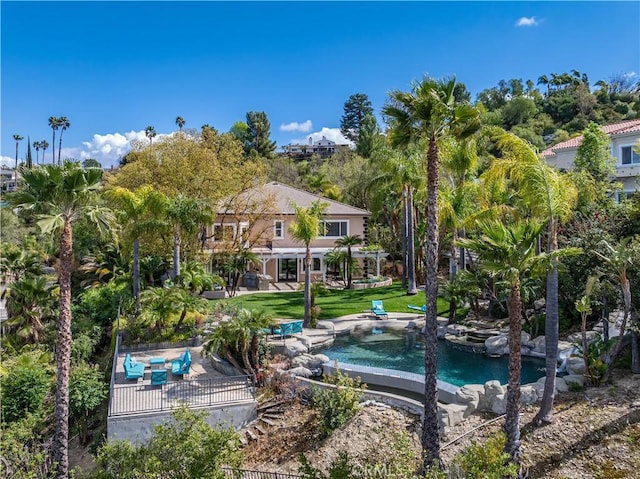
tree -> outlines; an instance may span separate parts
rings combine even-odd
[[[161,194],[157,192],[150,186],[145,186],[132,191],[122,187],[116,187],[106,191],[106,195],[121,212],[121,220],[126,231],[132,239],[133,247],[133,262],[132,266],[133,280],[132,289],[135,300],[139,305],[140,285],[140,237],[145,233],[159,229],[160,223],[157,216],[164,210],[166,198]]]
[[[10,287],[6,305],[8,314],[8,318],[5,323],[8,332],[15,334],[18,344],[37,344],[42,341],[46,323],[53,317],[54,309],[54,297],[46,277],[29,275],[12,283]]]
[[[180,131],[182,131],[182,129],[186,122],[185,121],[183,117],[179,116],[177,116],[175,122],[177,126],[178,126]]]
[[[512,225],[505,225],[497,221],[481,223],[480,228],[481,233],[479,237],[471,239],[467,238],[458,240],[463,246],[477,252],[481,267],[500,279],[507,281],[510,289],[508,302],[509,320],[509,375],[505,424],[505,431],[507,435],[506,451],[516,465],[520,463],[522,454],[520,441],[519,418],[521,355],[522,309],[521,286],[523,278],[529,274],[539,260],[536,256],[536,248],[537,238],[542,228],[541,223],[532,220],[525,223],[519,223]]]
[[[536,153],[528,143],[513,135],[497,129],[489,129],[490,135],[503,157],[499,160],[494,161],[486,173],[486,177],[506,175],[513,183],[530,212],[536,217],[547,224],[547,252],[551,254],[558,250],[557,230],[560,223],[569,219],[577,199],[577,191],[569,178],[551,167]],[[559,325],[558,262],[553,260],[547,273],[546,296],[545,342],[546,360],[546,376],[545,387],[540,409],[533,422],[539,423],[552,421],[558,353]]]
[[[289,232],[294,240],[304,243],[305,247],[305,274],[304,297],[304,327],[309,327],[311,319],[310,314],[310,296],[312,260],[310,248],[310,244],[322,233],[321,218],[328,205],[318,200],[312,203],[310,207],[306,208],[292,203],[295,218],[289,227]]]
[[[41,141],[40,145],[43,151],[42,162],[44,165],[45,161],[45,152],[47,148],[48,150],[49,145],[48,141],[44,140],[42,141]]]
[[[352,251],[352,247],[362,244],[362,238],[358,235],[347,235],[335,241],[336,246],[341,247],[347,247],[346,265],[347,289],[351,288],[352,279],[353,275]]]
[[[270,140],[270,123],[265,112],[261,111],[249,111],[246,115],[246,123],[248,128],[247,135],[247,143],[245,152],[250,155],[253,150],[260,158],[271,158],[276,150],[276,142]]]
[[[383,113],[389,120],[390,125],[389,138],[393,146],[405,146],[423,139],[427,145],[427,217],[426,260],[427,272],[426,276],[425,349],[425,409],[423,421],[422,440],[424,469],[440,463],[437,402],[437,358],[436,354],[437,334],[437,305],[438,225],[439,143],[448,136],[463,138],[470,136],[479,129],[479,112],[468,104],[456,104],[454,93],[456,81],[452,79],[439,81],[426,77],[422,81],[413,83],[411,92],[392,91],[390,95],[390,103],[383,108]]]
[[[80,364],[72,369],[70,379],[70,408],[71,416],[78,426],[80,442],[83,446],[88,443],[89,435],[89,424],[93,413],[108,395],[108,388],[103,379],[103,374],[97,366],[91,366],[87,364]]]
[[[16,146],[15,165],[15,170],[17,170],[18,166],[18,156],[19,142],[24,139],[23,138],[22,136],[18,134],[14,134],[13,137],[13,138],[16,142]]]
[[[206,421],[207,412],[194,412],[183,406],[173,412],[172,421],[155,425],[152,437],[148,442],[136,445],[126,441],[108,442],[101,447],[97,455],[97,461],[101,468],[97,475],[101,479],[173,478],[178,479],[223,479],[227,477],[222,467],[238,468],[242,463],[239,436],[231,429],[224,430],[211,427]]]
[[[42,145],[43,144],[39,141],[34,141],[33,144],[34,149],[35,147],[36,153],[36,164],[39,164],[39,151]]]
[[[102,164],[95,159],[91,158],[87,158],[89,159],[85,159],[82,163],[82,167],[85,168],[102,168]]]
[[[23,171],[23,184],[19,190],[7,199],[14,207],[33,210],[39,217],[38,225],[44,234],[59,235],[60,263],[58,277],[60,292],[56,355],[57,369],[56,404],[56,429],[54,441],[54,455],[58,464],[57,477],[66,478],[69,473],[68,443],[69,437],[69,380],[72,338],[71,325],[72,316],[71,307],[71,280],[73,260],[73,224],[78,220],[85,218],[95,225],[97,234],[105,234],[113,228],[115,219],[110,211],[96,204],[101,183],[102,171],[95,169],[84,170],[75,163],[68,162],[61,166],[47,165],[42,168]]]
[[[70,127],[70,122],[66,116],[62,116],[57,119],[58,121],[58,126],[60,129],[59,143],[58,158],[58,163],[60,166],[61,162],[61,152],[63,132]]]
[[[25,164],[26,168],[30,168],[29,169],[33,167],[33,163],[32,159],[31,148],[30,138],[28,136],[27,148],[27,152]]]
[[[356,147],[356,152],[360,155],[365,158],[371,157],[372,153],[378,149],[381,148],[385,140],[376,119],[374,115],[369,114],[365,116],[362,122]]]
[[[145,129],[145,136],[149,139],[150,145],[152,145],[153,137],[154,139],[157,135],[156,131],[154,126],[148,125]]]
[[[59,118],[52,116],[48,118],[48,123],[52,130],[53,134],[52,147],[52,164],[55,164],[55,140],[56,132],[59,126]]]
[[[371,102],[366,94],[360,93],[355,93],[348,98],[344,105],[344,112],[340,121],[340,130],[343,136],[353,142],[357,145],[360,139],[360,133],[366,118],[368,115],[373,116],[373,110]]]

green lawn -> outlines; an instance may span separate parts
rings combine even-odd
[[[316,304],[321,307],[320,319],[330,319],[351,314],[356,314],[371,309],[371,300],[383,300],[386,312],[411,312],[406,305],[422,306],[425,302],[424,290],[413,296],[408,296],[399,282],[387,287],[359,290],[332,290],[327,294],[316,298]],[[292,319],[302,318],[304,314],[303,291],[294,292],[256,293],[223,300],[228,304],[237,305],[249,309],[262,309],[275,318]],[[438,297],[438,313],[446,315],[449,306],[447,302]]]

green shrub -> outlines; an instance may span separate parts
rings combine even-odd
[[[506,436],[502,431],[496,435],[488,439],[485,444],[479,444],[474,442],[455,458],[453,464],[452,468],[457,477],[462,477],[468,479],[495,479],[512,478],[518,476],[518,467],[516,464],[509,462],[510,458],[509,454],[505,452]]]
[[[357,412],[364,387],[359,377],[357,378],[351,378],[347,375],[342,373],[336,368],[334,375],[328,377],[325,381],[336,386],[335,388],[326,388],[312,387],[312,404],[319,417],[319,433],[322,438],[330,436],[332,432],[346,423]]]
[[[33,360],[23,355],[15,361],[17,362],[8,368],[8,372],[0,378],[0,385],[2,409],[2,421],[8,423],[19,420],[27,413],[38,413],[42,411],[44,400],[52,385],[52,376],[47,369]]]
[[[320,470],[312,466],[304,454],[300,454],[299,458],[300,466],[299,471],[303,479],[358,479],[362,477],[354,471],[355,467],[350,457],[346,451],[340,451],[336,459],[333,460],[329,468],[328,475],[323,474]]]

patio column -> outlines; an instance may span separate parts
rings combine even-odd
[[[380,263],[381,259],[378,252],[376,252],[376,276],[379,277],[380,275]]]
[[[262,263],[262,274],[265,275],[266,275],[266,265],[269,260],[269,258],[262,257],[261,259]]]

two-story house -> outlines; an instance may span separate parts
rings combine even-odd
[[[345,149],[350,146],[346,144],[336,144],[334,141],[330,140],[324,136],[319,140],[314,142],[310,136],[308,144],[293,144],[285,146],[284,149],[285,153],[296,158],[301,158],[308,157],[314,154],[318,155],[323,158],[329,157],[331,156],[341,149]]]
[[[633,149],[640,141],[640,119],[601,126],[602,130],[608,135],[611,141],[611,154],[616,160],[617,170],[616,174],[618,182],[622,184],[622,194],[628,196],[640,190],[640,155]],[[543,151],[542,154],[549,164],[559,169],[569,170],[573,169],[578,147],[583,143],[583,136],[581,135],[557,144]]]
[[[304,280],[304,269],[305,245],[293,238],[288,229],[295,219],[294,205],[307,208],[318,199],[327,205],[322,221],[322,235],[311,242],[312,280],[325,280],[329,271],[325,256],[336,247],[336,240],[348,235],[362,237],[363,245],[352,247],[353,258],[372,258],[370,269],[363,263],[362,267],[363,273],[380,273],[380,263],[387,255],[382,251],[361,251],[368,243],[368,229],[369,211],[325,198],[291,186],[276,182],[271,182],[264,185],[249,188],[222,206],[214,223],[208,231],[207,251],[214,254],[242,246],[256,255],[259,262],[254,262],[249,266],[250,271],[270,276],[274,282],[298,282]]]

